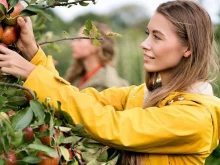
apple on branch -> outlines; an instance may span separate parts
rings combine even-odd
[[[9,14],[7,14],[3,21],[4,24],[9,25],[15,25],[17,23],[17,19],[20,14],[23,9],[24,11],[24,7],[21,2],[19,2],[11,9],[9,9]]]

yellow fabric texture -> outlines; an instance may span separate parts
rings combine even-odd
[[[76,124],[80,123],[84,125],[86,131],[96,140],[111,147],[126,150],[146,153],[144,160],[144,165],[203,165],[207,156],[217,147],[219,138],[220,106],[220,100],[215,96],[180,92],[173,92],[165,99],[160,103],[159,107],[142,108],[144,97],[144,91],[145,85],[125,87],[122,88],[114,87],[99,92],[92,88],[88,88],[80,91],[58,75],[58,73],[53,65],[51,56],[46,56],[40,47],[37,53],[31,62],[37,66],[29,76],[24,85],[36,92],[38,97],[42,102],[47,98],[51,98],[50,101],[56,108],[58,100],[62,103],[62,109],[70,114]],[[179,97],[184,98],[179,100]]]

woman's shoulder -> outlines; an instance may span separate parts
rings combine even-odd
[[[99,70],[101,71],[97,74],[101,74],[99,76],[101,75],[106,78],[102,79],[104,80],[103,84],[104,82],[108,87],[115,86],[121,87],[126,86],[130,85],[129,84],[128,81],[119,76],[118,72],[117,71],[114,67],[107,65],[105,67],[104,66],[102,70]]]

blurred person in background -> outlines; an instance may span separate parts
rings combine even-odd
[[[103,39],[101,42],[101,46],[97,46],[92,43],[92,40],[84,39],[77,39],[73,41],[71,45],[73,50],[72,54],[73,60],[72,66],[69,67],[64,78],[68,81],[73,85],[79,88],[80,90],[88,87],[92,87],[100,91],[110,87],[115,86],[121,87],[129,85],[127,81],[121,78],[118,74],[116,70],[113,66],[113,62],[115,55],[115,42],[113,37],[106,36],[106,34],[112,30],[105,24],[96,22],[92,24],[94,24],[100,32]],[[83,31],[85,27],[84,26],[79,29],[78,36],[83,38]]]

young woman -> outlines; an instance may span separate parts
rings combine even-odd
[[[4,47],[0,46],[0,63],[1,71],[7,73],[17,76],[22,76],[25,81],[24,86],[36,91],[40,100],[43,101],[47,97],[51,97],[51,104],[56,105],[57,100],[61,101],[62,105],[62,109],[69,113],[73,119],[75,123],[80,123],[84,125],[87,132],[96,140],[106,145],[125,151],[120,158],[119,165],[203,165],[206,159],[217,146],[220,136],[220,99],[214,96],[212,90],[210,83],[210,73],[216,76],[215,67],[215,62],[213,50],[213,27],[209,15],[201,6],[194,2],[190,1],[181,1],[177,0],[161,4],[157,9],[146,28],[147,38],[141,45],[143,52],[144,67],[146,71],[146,83],[139,86],[134,86],[119,88],[115,87],[99,92],[92,88],[88,88],[80,91],[59,76],[53,66],[52,57],[46,57],[41,49],[36,46],[30,24],[30,20],[19,18],[18,22],[21,28],[21,33],[18,45],[23,54],[29,60],[24,60],[20,55]]]
[[[128,86],[128,82],[121,78],[119,76],[116,70],[112,65],[115,54],[115,45],[113,37],[104,36],[104,35],[112,30],[106,25],[101,23],[95,22],[94,24],[99,30],[101,34],[103,39],[101,42],[101,46],[97,46],[93,44],[91,40],[87,40],[83,39],[75,40],[72,43],[72,47],[73,51],[72,55],[74,60],[72,66],[69,67],[66,74],[65,79],[75,86],[81,90],[88,87],[92,87],[99,91],[101,91],[107,88],[114,86],[122,87],[124,86]],[[78,36],[83,36],[83,31],[85,27],[81,27],[78,33]]]

